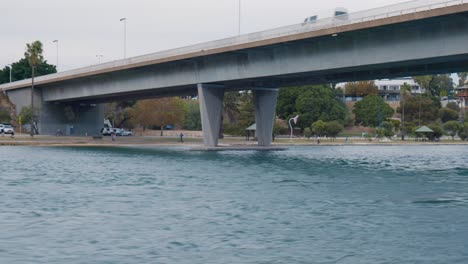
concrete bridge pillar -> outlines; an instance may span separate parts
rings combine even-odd
[[[259,146],[267,147],[271,145],[272,141],[272,135],[274,123],[276,107],[277,98],[278,94],[278,89],[258,88],[252,90],[254,98],[255,113],[256,125],[256,133],[258,141]]]
[[[221,125],[221,117],[223,110],[224,86],[220,85],[198,84],[198,93],[200,105],[201,118],[202,124],[204,144],[207,147],[216,147],[218,144],[219,133]]]

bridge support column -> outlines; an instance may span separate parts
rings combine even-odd
[[[258,89],[253,90],[254,102],[255,109],[256,129],[256,134],[258,141],[259,146],[267,147],[271,145],[275,115],[277,98],[278,94],[278,89],[256,88]]]
[[[198,93],[200,105],[201,118],[202,124],[204,144],[207,147],[216,147],[218,144],[219,133],[221,125],[221,117],[223,110],[224,87],[220,85],[198,84]]]

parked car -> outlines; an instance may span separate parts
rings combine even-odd
[[[127,130],[123,130],[121,134],[123,136],[133,136],[133,133],[131,131]]]
[[[0,124],[0,133],[3,134],[14,134],[14,129],[11,125],[7,124]]]

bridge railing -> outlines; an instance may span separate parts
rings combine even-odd
[[[468,0],[416,0],[403,3],[353,13],[338,17],[320,19],[312,23],[302,23],[254,33],[193,45],[164,51],[142,56],[127,59],[126,63],[136,63],[147,60],[155,60],[168,57],[221,48],[280,37],[331,28],[339,26],[348,25],[385,18],[409,14],[468,3]]]

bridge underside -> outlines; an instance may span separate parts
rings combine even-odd
[[[114,101],[185,95],[200,95],[205,135],[208,127],[215,132],[217,124],[212,119],[218,119],[219,97],[225,90],[252,90],[269,92],[256,92],[257,122],[263,123],[266,130],[270,129],[270,117],[274,116],[274,108],[266,107],[272,105],[275,91],[269,88],[297,86],[307,84],[335,83],[347,81],[365,80],[442,73],[468,71],[468,12],[455,14],[340,33],[336,36],[330,35],[240,50],[147,66],[133,69],[41,85],[38,88],[40,95],[38,99],[47,104],[74,105],[91,105]],[[21,93],[23,89],[7,91],[11,98],[16,98],[15,93]],[[217,141],[212,138],[204,138],[208,145],[216,145]],[[270,140],[267,136],[271,132],[265,132],[265,142],[260,144],[268,145]],[[267,115],[263,109],[268,109]]]

